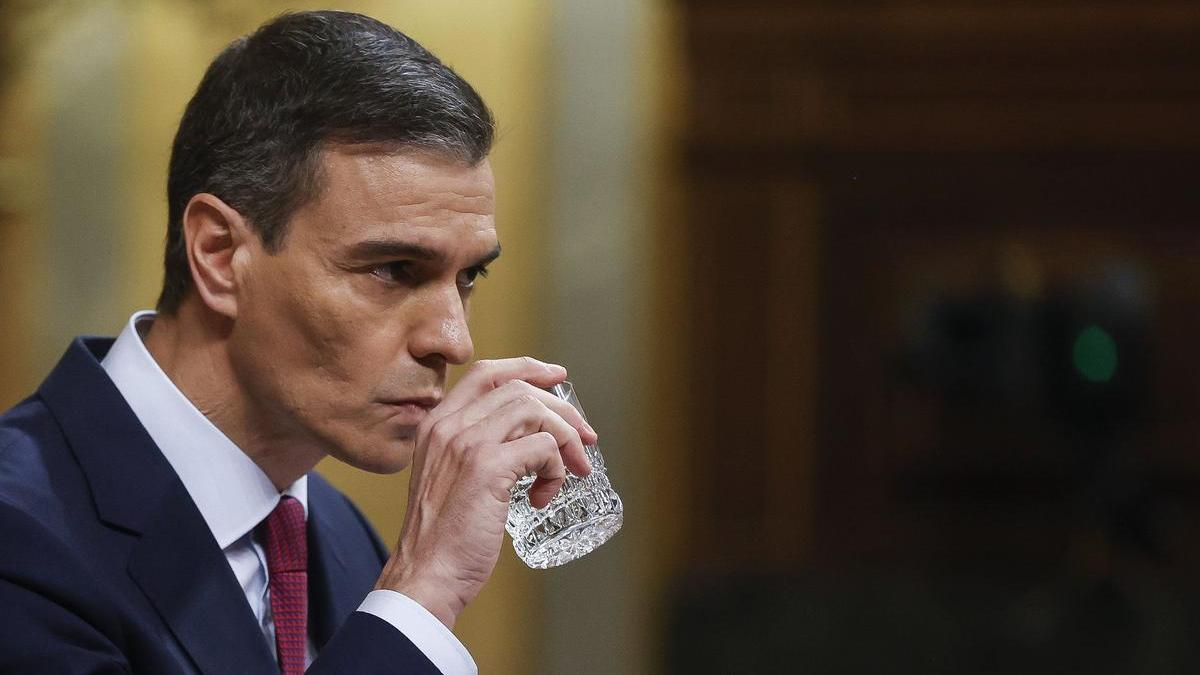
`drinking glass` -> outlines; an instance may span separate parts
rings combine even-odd
[[[541,509],[533,508],[528,499],[528,489],[535,479],[532,475],[520,479],[510,492],[510,504],[506,527],[518,555],[529,567],[541,569],[558,566],[584,556],[611,538],[621,527],[623,520],[623,504],[611,486],[598,445],[586,445],[585,452],[593,470],[587,477],[579,477],[568,471],[563,486],[546,507]],[[584,414],[570,382],[564,382],[548,389]]]

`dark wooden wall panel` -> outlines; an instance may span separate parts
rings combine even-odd
[[[904,350],[924,305],[947,298],[1002,292],[1026,300],[1088,286],[1120,264],[1136,270],[1152,304],[1145,321],[1148,380],[1144,418],[1120,439],[1161,495],[1165,512],[1197,499],[1200,380],[1193,345],[1200,344],[1200,192],[1192,187],[1200,169],[1200,10],[1194,3],[1071,2],[682,3],[689,56],[688,120],[683,156],[690,206],[693,352],[701,357],[688,384],[694,405],[691,548],[696,570],[800,569],[868,562],[967,566],[1005,560],[1036,566],[1076,535],[1073,446],[1084,444],[1071,429],[1027,407],[953,406],[905,377]],[[1160,535],[1179,552],[1178,568],[1200,561],[1175,530]]]

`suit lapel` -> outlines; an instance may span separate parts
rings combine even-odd
[[[201,671],[215,675],[230,673],[278,673],[277,666],[238,583],[201,514],[181,482],[98,362],[111,345],[112,340],[76,340],[38,391],[60,425],[89,483],[100,519],[112,527],[141,536],[132,546],[127,571]]]
[[[355,608],[349,599],[346,565],[338,554],[333,532],[321,524],[316,511],[310,503],[309,542],[309,567],[311,636],[318,649],[324,646],[340,624]]]
[[[361,603],[374,586],[382,567],[382,556],[370,533],[346,500],[316,473],[309,473],[309,562],[311,635],[318,649],[322,648],[337,629]]]
[[[181,487],[170,491],[158,505],[156,517],[143,534],[130,557],[128,571],[200,669],[206,673],[278,673],[278,668],[233,572],[191,499]]]

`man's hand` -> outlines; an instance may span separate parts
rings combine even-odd
[[[583,445],[595,443],[598,437],[574,407],[542,389],[564,381],[566,370],[527,357],[477,362],[420,426],[412,466],[407,513],[398,545],[382,572],[377,588],[396,590],[415,600],[451,628],[464,606],[474,598],[493,571],[502,543],[511,487],[522,477],[536,472],[537,479],[528,491],[531,504],[539,509],[549,503],[564,482],[566,469],[581,476],[591,472]]]

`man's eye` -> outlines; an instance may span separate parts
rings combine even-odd
[[[411,264],[403,261],[399,261],[376,266],[370,270],[371,274],[384,281],[390,283],[402,283],[411,280],[412,276]]]
[[[466,269],[459,273],[458,285],[464,289],[469,289],[473,288],[478,277],[487,277],[488,271],[486,267],[481,266]]]

